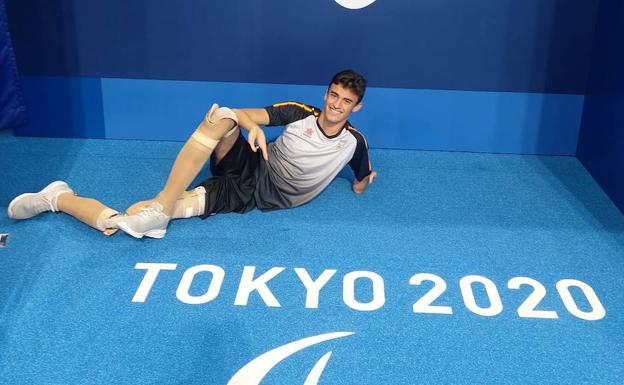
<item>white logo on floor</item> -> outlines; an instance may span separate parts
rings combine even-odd
[[[281,346],[264,353],[251,361],[241,368],[230,380],[226,385],[258,385],[264,378],[272,368],[292,355],[304,349],[321,343],[327,341],[352,335],[356,333],[350,332],[335,332],[304,338]],[[318,360],[309,373],[303,385],[317,385],[319,379],[332,353],[330,350]]]
[[[375,2],[377,0],[335,0],[338,4],[346,8],[351,9],[359,9],[364,8]]]

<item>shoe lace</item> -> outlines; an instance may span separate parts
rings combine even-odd
[[[151,206],[143,207],[141,208],[141,212],[137,214],[141,217],[152,217],[162,213],[162,210],[161,210],[157,207],[153,205],[149,205]]]
[[[52,202],[52,199],[48,199],[50,198],[44,196],[44,197],[35,203],[36,206],[39,211],[56,211]]]

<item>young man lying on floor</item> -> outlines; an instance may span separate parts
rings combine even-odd
[[[359,111],[366,87],[366,80],[352,69],[337,73],[332,79],[324,96],[323,110],[296,102],[277,103],[269,107],[256,109],[231,109],[214,105],[179,152],[163,189],[152,199],[135,203],[123,215],[94,199],[78,196],[64,181],[55,181],[37,193],[25,193],[15,198],[8,206],[8,217],[15,219],[26,219],[47,211],[64,212],[109,235],[120,229],[134,237],[163,238],[171,219],[199,216],[204,219],[213,214],[233,212],[243,213],[256,208],[263,211],[296,207],[310,201],[323,191],[348,163],[354,173],[353,191],[359,194],[365,191],[377,174],[371,170],[366,139],[348,123],[349,114]],[[190,191],[186,190],[210,158],[211,177]],[[267,145],[265,135],[260,126],[285,126],[284,132],[273,142]],[[248,131],[247,142],[242,135],[240,127]]]

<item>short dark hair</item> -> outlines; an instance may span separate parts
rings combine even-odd
[[[362,75],[351,69],[347,69],[349,70],[344,70],[336,74],[332,79],[329,85],[330,88],[332,84],[341,85],[354,93],[359,97],[357,103],[360,103],[364,96],[366,88],[366,80]]]

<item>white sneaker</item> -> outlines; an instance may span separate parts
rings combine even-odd
[[[7,210],[9,218],[20,220],[30,218],[44,212],[50,211],[55,212],[59,211],[57,207],[57,199],[60,194],[65,193],[73,193],[73,190],[63,181],[55,181],[50,184],[40,191],[36,193],[25,193],[18,196],[11,201]]]
[[[116,220],[117,227],[128,234],[136,238],[141,238],[145,236],[152,238],[162,238],[165,236],[167,227],[170,217],[163,213],[163,206],[157,202],[153,202],[147,207],[142,209],[142,210],[139,214],[123,216]]]

